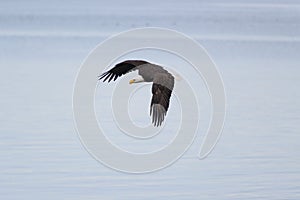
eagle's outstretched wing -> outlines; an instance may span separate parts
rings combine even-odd
[[[111,80],[115,80],[114,81],[119,77],[127,73],[137,69],[138,66],[144,64],[148,63],[149,62],[138,60],[127,60],[120,63],[119,63],[113,68],[106,72],[105,72],[99,76],[99,80],[103,79],[104,78],[103,82],[105,82],[107,79],[109,83]]]
[[[150,108],[150,115],[152,115],[152,123],[156,126],[160,126],[164,120],[164,118],[168,110],[169,106],[170,99],[174,85],[174,77],[168,73],[162,73],[157,75],[156,75],[153,81],[152,90],[152,98]]]

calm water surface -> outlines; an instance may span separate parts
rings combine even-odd
[[[219,1],[191,1],[174,4],[172,1],[154,2],[125,1],[105,3],[96,1],[82,2],[61,1],[43,2],[13,0],[1,3],[0,12],[0,88],[1,94],[0,133],[0,199],[176,199],[300,199],[300,137],[299,133],[300,99],[299,87],[300,83],[299,53],[300,49],[300,4],[296,1],[253,1],[249,3],[239,0],[227,2]],[[81,145],[74,127],[72,112],[72,93],[75,77],[81,63],[90,51],[100,42],[111,35],[130,28],[156,26],[175,29],[193,37],[205,47],[217,65],[224,80],[228,101],[227,105],[228,113],[222,137],[211,155],[206,160],[198,160],[196,156],[203,137],[202,132],[187,153],[180,160],[170,167],[155,173],[140,175],[133,175],[117,172],[105,167],[92,158]],[[163,63],[168,63],[168,59],[163,56],[155,58]],[[143,54],[143,58],[151,58],[150,54]],[[108,122],[106,126],[114,126]]]

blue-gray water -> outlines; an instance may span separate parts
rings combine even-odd
[[[1,94],[0,133],[0,199],[198,199],[300,199],[300,95],[299,91],[300,79],[299,57],[300,47],[300,1],[272,1],[268,0],[247,2],[242,0],[218,1],[192,1],[177,3],[170,1],[112,1],[108,2],[92,1],[12,1],[1,2],[0,11],[0,88]],[[80,65],[91,50],[100,42],[111,35],[131,28],[155,26],[174,29],[190,35],[203,45],[217,65],[224,80],[227,96],[227,118],[221,139],[212,153],[204,160],[197,160],[196,156],[202,139],[200,135],[186,155],[170,167],[155,173],[140,175],[131,175],[114,171],[100,164],[89,155],[82,146],[74,127],[72,112],[72,98],[73,84]]]

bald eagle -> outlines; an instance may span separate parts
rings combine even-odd
[[[139,76],[129,81],[129,84],[144,82],[153,82],[152,87],[152,98],[150,108],[150,116],[152,116],[152,122],[154,126],[161,126],[169,107],[169,103],[173,88],[174,88],[174,78],[171,73],[170,73],[165,69],[161,66],[142,60],[127,60],[117,64],[113,68],[99,76],[99,80],[103,79],[103,82],[107,81],[109,82],[118,78],[125,74],[133,71],[138,70]]]

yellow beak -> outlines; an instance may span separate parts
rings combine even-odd
[[[133,78],[132,80],[129,81],[129,84],[135,83],[134,82]]]

